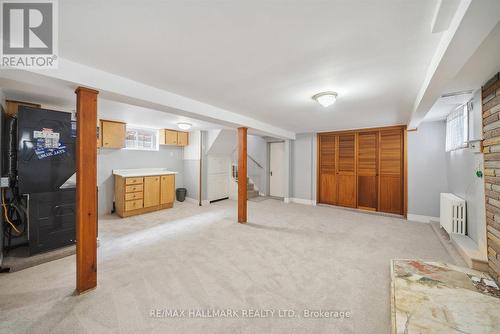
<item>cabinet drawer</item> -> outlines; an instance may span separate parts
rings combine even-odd
[[[126,201],[125,204],[125,211],[129,211],[143,208],[143,203],[142,199],[137,199],[139,200]]]
[[[126,178],[126,182],[125,180],[126,185],[141,184],[143,183],[143,178],[141,177],[133,177],[131,178]]]
[[[143,186],[142,184],[139,184],[135,185],[129,185],[125,187],[125,191],[126,193],[135,192],[142,192],[143,190]]]
[[[134,192],[130,193],[126,193],[125,196],[125,200],[131,200],[142,199],[143,197],[143,192]]]

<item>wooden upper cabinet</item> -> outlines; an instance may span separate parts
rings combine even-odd
[[[156,206],[160,205],[160,176],[148,176],[144,178],[144,185],[143,192],[144,190],[143,196],[144,208]]]
[[[159,144],[162,145],[167,145],[184,146],[188,145],[188,141],[189,133],[187,132],[182,132],[174,130],[166,129],[161,129],[160,131]]]
[[[6,108],[5,112],[7,115],[12,117],[16,115],[19,107],[22,106],[26,106],[36,108],[41,108],[41,105],[39,104],[30,103],[26,102],[10,100],[6,100],[5,102],[6,104]]]
[[[380,131],[379,138],[379,164],[380,168],[379,183],[379,211],[398,214],[403,214],[403,204],[404,199],[403,192],[403,149],[404,145],[403,140],[403,130],[397,129],[395,130],[388,130]]]
[[[170,130],[166,129],[165,132],[165,145],[176,145],[178,144],[177,131],[173,130]]]
[[[163,175],[161,176],[160,193],[160,204],[164,204],[173,203],[175,199],[175,175]]]
[[[106,148],[113,148],[120,149],[125,147],[126,125],[125,123],[113,121],[101,120],[100,127],[101,147]]]
[[[177,142],[179,146],[187,146],[188,144],[188,137],[189,137],[187,132],[178,132],[177,135]]]

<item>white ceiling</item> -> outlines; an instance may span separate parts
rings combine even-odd
[[[296,132],[303,132],[388,125],[408,122],[415,99],[441,35],[431,33],[431,26],[437,4],[437,0],[413,0],[355,1],[341,0],[319,1],[267,1],[261,0],[219,1],[130,1],[60,0],[60,51],[63,58],[113,73],[182,95]],[[329,109],[322,108],[309,98],[314,94],[325,90],[337,91],[339,95],[337,103]]]
[[[125,122],[132,125],[143,127],[159,129],[164,128],[177,129],[177,122],[187,122],[193,125],[191,130],[203,130],[220,129],[225,127],[219,124],[212,123],[193,118],[181,116],[174,114],[105,99],[99,97],[98,102],[98,115],[100,119],[105,119]],[[4,79],[0,79],[0,86],[7,99],[16,100],[41,104],[43,108],[70,112],[76,110],[76,96],[73,90],[63,87],[53,88],[27,84]]]
[[[500,71],[500,21],[486,38],[454,79],[449,84],[444,93],[463,90],[471,90],[478,89],[490,78],[496,73]]]
[[[499,22],[482,43],[465,65],[459,72],[455,78],[449,83],[443,94],[448,94],[454,92],[458,92],[470,90],[475,91],[481,88],[485,81],[491,77],[500,70],[500,24]],[[445,119],[448,114],[457,107],[467,101],[458,101],[455,103],[448,103],[442,99],[438,99],[426,115],[424,121],[433,121]]]
[[[191,130],[211,130],[225,128],[222,126],[218,125],[196,119],[180,116],[146,108],[131,105],[103,99],[100,99],[98,108],[99,112],[99,118],[104,119],[122,121],[134,126],[160,129],[164,128],[177,129],[177,122],[186,122],[192,124]]]
[[[441,97],[436,101],[432,107],[425,116],[423,121],[428,122],[444,120],[451,112],[467,102],[472,98],[473,94],[471,91],[467,91],[466,93],[448,97]]]

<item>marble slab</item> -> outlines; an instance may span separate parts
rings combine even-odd
[[[163,168],[142,168],[138,169],[117,169],[113,170],[113,175],[117,175],[123,177],[138,177],[143,176],[162,175],[166,175],[177,174],[177,172],[168,170]]]
[[[500,291],[489,275],[472,269],[459,267],[444,263],[415,260],[391,260],[391,301],[392,333],[500,333]]]

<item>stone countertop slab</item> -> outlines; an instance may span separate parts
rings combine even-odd
[[[113,170],[113,175],[117,175],[123,177],[139,177],[143,176],[164,175],[168,175],[177,174],[177,172],[168,170],[164,168],[142,168],[138,169],[117,169]]]
[[[500,301],[498,289],[486,286],[484,283],[492,279],[487,274],[470,269],[438,262],[429,262],[417,260],[391,260],[391,293],[392,333],[494,333],[500,333]]]

